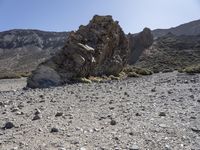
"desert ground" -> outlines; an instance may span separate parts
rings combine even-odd
[[[0,149],[3,150],[193,150],[200,150],[200,74],[188,75],[175,72],[171,73],[160,73],[149,76],[137,78],[129,78],[119,81],[111,81],[103,83],[98,83],[84,84],[82,83],[44,89],[26,89],[26,78],[18,79],[0,80]]]

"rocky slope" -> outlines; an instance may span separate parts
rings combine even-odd
[[[198,150],[200,145],[200,75],[187,75],[174,72],[173,73],[157,74],[140,78],[132,78],[121,81],[113,81],[106,83],[78,84],[68,85],[60,87],[43,89],[36,89],[22,90],[26,83],[25,79],[13,80],[0,80],[0,107],[1,111],[0,116],[0,146],[1,150],[91,150],[108,150],[112,149],[137,150],[143,150],[147,149],[154,150],[189,150],[193,149]]]
[[[36,30],[9,30],[11,31],[0,32],[0,76],[4,74],[20,73],[29,72],[36,68],[37,65],[45,60],[51,56],[51,54],[55,53],[55,51],[57,51],[62,48],[66,40],[68,33],[66,32],[47,32]]]
[[[185,68],[186,67],[200,64],[200,35],[193,36],[185,35],[178,36],[171,34],[166,35],[155,40],[152,46],[144,51],[140,58],[136,63],[135,65],[139,67],[147,68],[155,72],[164,71],[171,71]]]
[[[197,21],[194,21],[187,23],[181,25],[173,28],[167,29],[157,29],[152,31],[152,35],[153,34],[155,38],[164,36],[165,35],[169,33],[171,33],[178,36],[181,35],[199,35],[200,33],[200,20],[195,20]]]
[[[146,68],[153,70],[155,72],[164,71],[171,71],[179,69],[181,70],[186,67],[195,66],[200,64],[200,20],[190,22],[179,26],[174,28],[166,29],[160,29],[152,31],[152,33],[154,37],[154,41],[153,45],[149,48],[146,49],[137,61],[135,65],[139,67]]]

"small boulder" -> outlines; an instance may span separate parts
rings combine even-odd
[[[3,128],[4,129],[10,129],[16,126],[11,122],[6,122]]]
[[[59,132],[58,128],[53,127],[50,132],[52,133]]]

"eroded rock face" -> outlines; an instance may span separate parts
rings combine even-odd
[[[128,60],[129,65],[130,64],[134,64],[139,58],[142,54],[144,50],[152,45],[153,41],[153,36],[150,29],[148,28],[143,28],[145,29],[141,32],[137,34],[133,35],[129,34],[128,36],[129,42],[130,52],[130,56]]]
[[[114,75],[119,73],[127,62],[127,58],[129,51],[129,46],[128,41],[124,33],[121,28],[118,24],[118,22],[113,20],[111,16],[97,16],[96,14],[87,26],[80,26],[78,31],[74,32],[71,32],[63,49],[63,50],[47,61],[40,65],[38,67],[32,74],[28,79],[27,86],[33,88],[45,88],[50,86],[54,86],[61,85],[65,83],[70,81],[73,77],[85,77],[91,75]]]

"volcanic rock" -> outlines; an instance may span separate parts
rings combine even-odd
[[[143,28],[145,29],[141,32],[137,34],[128,34],[128,36],[127,36],[129,41],[130,55],[128,62],[130,64],[134,64],[139,58],[142,54],[144,50],[152,45],[153,41],[153,36],[150,29],[148,28]]]
[[[129,45],[126,36],[119,25],[118,22],[113,20],[111,16],[99,16],[95,15],[88,25],[85,26],[81,25],[78,31],[70,33],[66,43],[63,49],[50,59],[45,62],[41,64],[37,68],[28,79],[27,86],[33,88],[44,88],[52,86],[57,86],[71,81],[71,79],[78,77],[86,77],[90,75],[95,75],[93,76],[102,75],[117,75],[123,68],[127,62],[127,58],[129,51]]]
[[[6,122],[3,128],[4,129],[10,129],[16,126],[11,122]]]

